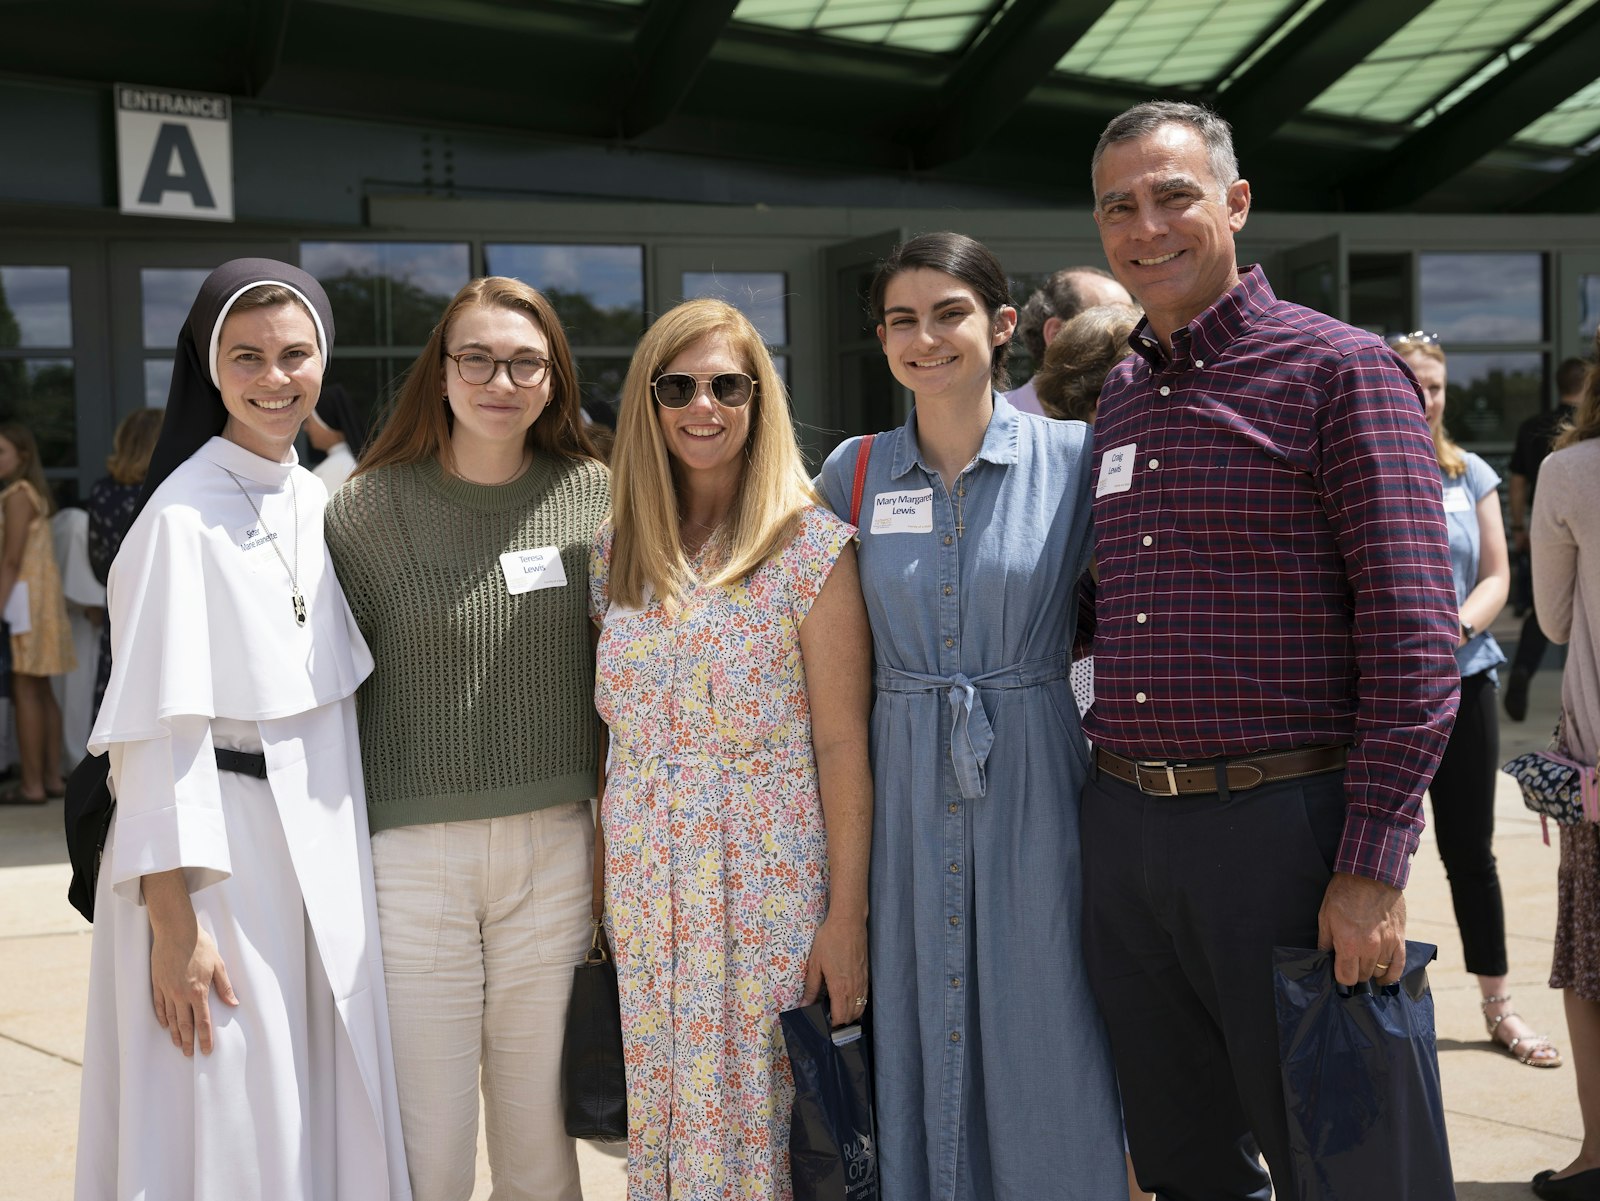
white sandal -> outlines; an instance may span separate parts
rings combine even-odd
[[[1480,1007],[1483,1012],[1491,1041],[1505,1050],[1522,1064],[1542,1068],[1553,1068],[1561,1066],[1564,1061],[1559,1051],[1546,1035],[1533,1035],[1505,1040],[1498,1037],[1497,1031],[1500,1024],[1509,1017],[1521,1017],[1513,1009],[1492,1017],[1487,1013],[1489,1006],[1509,1002],[1511,998],[1510,994],[1485,996],[1482,1000]],[[1527,1046],[1526,1054],[1518,1050],[1521,1044]]]

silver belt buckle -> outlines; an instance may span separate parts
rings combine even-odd
[[[1135,765],[1138,770],[1137,781],[1140,791],[1147,795],[1176,797],[1179,793],[1174,771],[1175,766],[1182,767],[1187,765],[1174,765],[1169,762],[1159,761],[1135,761]],[[1146,787],[1142,773],[1146,769],[1165,771],[1168,791],[1164,792],[1151,789]]]

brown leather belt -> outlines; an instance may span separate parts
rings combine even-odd
[[[1102,747],[1094,748],[1097,769],[1135,786],[1148,795],[1166,797],[1217,792],[1217,765],[1225,764],[1228,790],[1246,790],[1262,784],[1316,775],[1344,769],[1348,748],[1343,745],[1314,747],[1221,760],[1184,763],[1127,759]]]

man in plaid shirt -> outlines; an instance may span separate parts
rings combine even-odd
[[[1146,308],[1129,356],[1105,382],[1095,428],[1097,568],[1094,705],[1084,724],[1096,757],[1082,812],[1087,959],[1117,1059],[1132,1159],[1142,1186],[1170,1199],[1267,1198],[1270,1183],[1255,1154],[1263,1153],[1281,1197],[1295,1195],[1278,1061],[1272,947],[1332,947],[1338,980],[1395,982],[1406,968],[1404,887],[1422,823],[1420,804],[1455,717],[1459,628],[1435,456],[1414,377],[1377,337],[1275,297],[1260,267],[1238,270],[1234,242],[1251,204],[1224,120],[1192,104],[1142,104],[1110,122],[1094,154],[1095,215],[1112,272]]]

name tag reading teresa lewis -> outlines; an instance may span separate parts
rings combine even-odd
[[[1128,491],[1132,485],[1136,444],[1132,443],[1104,451],[1101,460],[1101,467],[1095,492],[1096,497]]]
[[[932,533],[932,487],[924,489],[876,494],[874,500],[871,533],[875,535],[905,533]]]
[[[552,546],[530,550],[508,552],[499,556],[509,593],[514,595],[540,589],[564,586],[568,583],[558,548]]]

